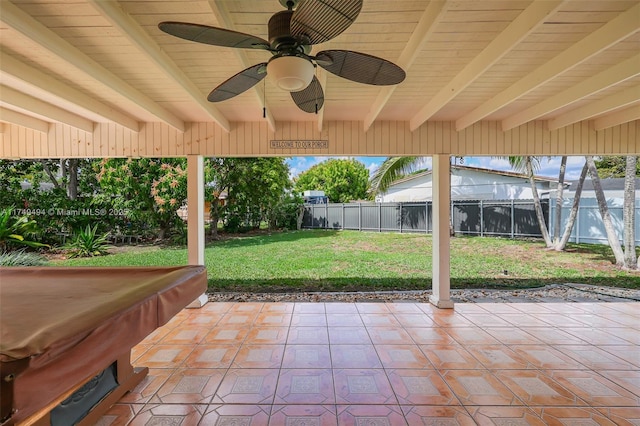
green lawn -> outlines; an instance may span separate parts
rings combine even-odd
[[[296,290],[313,291],[420,289],[431,288],[432,236],[420,234],[374,233],[351,231],[306,230],[235,238],[218,241],[208,245],[205,254],[210,291],[277,291]],[[451,275],[453,288],[505,288],[534,287],[552,283],[579,283],[634,288],[640,288],[640,274],[621,271],[612,265],[612,253],[607,245],[571,245],[569,251],[560,253],[546,250],[541,242],[479,237],[456,237],[451,240]],[[103,257],[55,261],[54,264],[78,266],[129,266],[186,264],[187,254],[185,248],[131,247]]]

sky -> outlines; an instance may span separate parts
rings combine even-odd
[[[287,160],[290,168],[290,174],[294,178],[311,167],[330,158],[354,158],[364,164],[369,170],[371,176],[387,157],[294,157]],[[493,157],[464,157],[462,165],[470,166],[502,171],[513,171],[507,160]],[[535,174],[542,177],[547,177],[557,179],[560,165],[561,157],[543,157],[541,161],[539,170]],[[567,161],[567,167],[565,176],[565,180],[578,180],[582,168],[584,164],[584,156],[570,156]],[[426,156],[423,168],[431,168],[431,158]],[[457,159],[457,164],[461,164],[459,159]]]

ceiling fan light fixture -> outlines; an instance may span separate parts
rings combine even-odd
[[[290,92],[295,92],[300,91],[307,87],[311,82],[315,73],[314,66],[311,61],[305,58],[297,56],[281,56],[277,57],[273,57],[269,62],[267,66],[267,76],[278,88]]]

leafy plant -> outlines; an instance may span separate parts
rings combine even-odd
[[[92,257],[106,255],[111,247],[108,243],[109,233],[99,234],[97,232],[97,224],[93,227],[87,225],[85,229],[80,231],[74,236],[72,241],[64,246],[63,249],[68,251],[68,255],[72,258],[79,257]]]
[[[47,261],[44,257],[37,253],[27,252],[23,250],[15,250],[17,251],[4,252],[0,253],[0,266],[10,267],[21,266],[40,266],[47,265]]]
[[[31,247],[48,247],[50,246],[29,239],[37,233],[37,224],[35,220],[30,219],[26,216],[22,216],[16,217],[12,215],[14,207],[9,207],[4,209],[0,210],[0,250],[5,251],[12,245],[23,245]]]

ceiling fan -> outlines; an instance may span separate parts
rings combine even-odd
[[[300,109],[309,113],[317,113],[324,103],[324,92],[315,74],[316,64],[338,76],[356,82],[373,85],[393,85],[402,82],[406,76],[404,70],[388,60],[358,52],[346,50],[325,50],[310,56],[312,46],[333,39],[347,29],[355,20],[361,11],[363,0],[278,0],[287,10],[275,13],[270,19],[268,25],[268,41],[259,37],[226,29],[191,23],[164,21],[158,25],[159,29],[171,35],[187,40],[224,47],[265,50],[273,54],[269,61],[254,65],[236,74],[212,90],[206,99],[212,102],[224,101],[242,93],[254,86],[267,76],[281,89],[290,92],[293,100]]]

